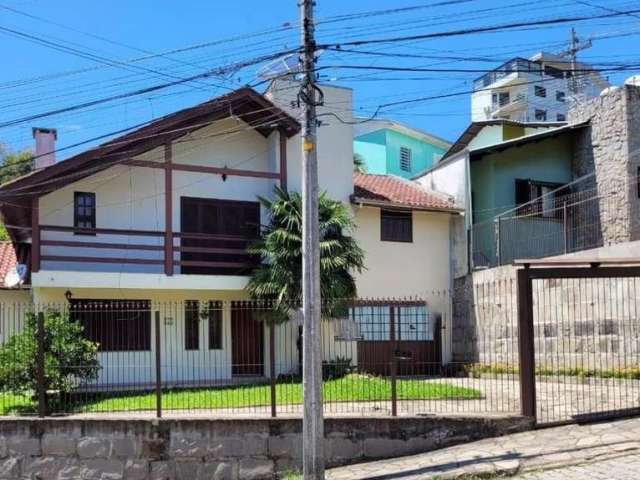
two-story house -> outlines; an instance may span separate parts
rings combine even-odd
[[[44,151],[37,152],[39,160],[49,159],[33,172],[0,187],[0,212],[14,244],[27,248],[29,288],[21,295],[37,306],[69,306],[84,323],[86,332],[101,345],[100,385],[151,382],[153,357],[158,337],[171,352],[172,369],[163,367],[163,381],[178,384],[231,379],[236,376],[265,376],[289,372],[297,366],[298,326],[293,321],[270,330],[258,317],[233,303],[248,298],[244,289],[256,260],[246,250],[268,218],[257,197],[271,197],[275,185],[297,192],[301,187],[301,142],[294,82],[274,82],[264,95],[246,87],[154,121],[141,128],[57,163]],[[350,204],[358,228],[355,235],[364,249],[366,270],[357,276],[358,294],[370,298],[413,297],[426,298],[428,292],[450,288],[450,218],[459,213],[447,196],[428,191],[415,182],[365,175],[353,177],[353,134],[349,123],[325,121],[318,133],[319,186],[332,198]],[[449,302],[441,298],[413,310],[412,320],[424,323],[420,328],[406,328],[421,342],[433,341],[433,325],[426,311],[449,312]],[[366,342],[370,338],[345,339],[330,321],[324,325],[327,357],[341,354],[340,342]],[[327,104],[342,103],[350,108],[352,93],[350,89],[322,86]],[[36,130],[37,143],[51,149],[53,130]],[[222,305],[204,318],[197,316],[198,306]],[[378,303],[375,315],[388,315],[384,301]],[[363,320],[374,313],[363,308],[356,317]],[[275,349],[276,357],[270,364],[268,352]],[[376,341],[389,341],[377,335]]]
[[[392,120],[375,119],[361,123],[357,123],[354,127],[354,153],[362,160],[366,172],[372,174],[386,174],[399,176],[405,178],[412,178],[424,172],[436,164],[451,145],[448,141],[429,133]]]

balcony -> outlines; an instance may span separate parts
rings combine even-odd
[[[516,58],[507,62],[490,72],[474,80],[474,90],[480,90],[486,88],[499,81],[513,74],[515,79],[519,78],[522,73],[543,77],[543,70],[541,64],[522,58]]]
[[[488,118],[502,117],[502,116],[511,114],[524,108],[526,108],[527,102],[527,95],[523,92],[512,96],[502,97],[498,96],[498,100],[493,102],[491,106],[485,108],[485,112]]]
[[[35,286],[56,286],[53,273],[70,273],[63,278],[74,278],[76,286],[84,286],[83,282],[90,282],[88,286],[110,288],[123,286],[110,284],[114,278],[113,274],[121,275],[132,275],[137,279],[136,288],[149,287],[139,274],[146,274],[152,284],[163,284],[166,289],[172,285],[179,286],[178,280],[194,289],[194,278],[216,276],[229,279],[229,285],[239,285],[238,277],[247,277],[260,260],[246,252],[247,246],[255,239],[256,235],[215,234],[105,228],[88,229],[51,225],[39,225],[32,248],[32,268]],[[47,283],[38,285],[38,278]],[[209,288],[214,284],[208,282]]]

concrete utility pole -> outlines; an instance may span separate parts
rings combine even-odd
[[[321,307],[320,284],[319,224],[318,207],[318,188],[316,94],[318,90],[315,84],[315,55],[316,47],[314,35],[313,0],[301,0],[301,11],[302,39],[303,50],[301,61],[303,79],[299,95],[303,108],[302,131],[302,165],[303,237],[302,253],[303,327],[303,398],[304,404],[303,427],[303,472],[305,480],[324,480],[324,434],[322,392],[322,368],[320,327]]]

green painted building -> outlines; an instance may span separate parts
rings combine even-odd
[[[394,175],[406,178],[413,178],[429,169],[438,162],[451,145],[449,142],[423,131],[409,127],[394,121],[379,120],[364,123],[354,127],[354,155],[358,155],[365,164],[366,172],[372,174],[385,174]]]

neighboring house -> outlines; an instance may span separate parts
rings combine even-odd
[[[492,120],[472,123],[448,151],[439,164],[416,180],[427,188],[445,192],[455,198],[456,205],[468,212],[463,225],[458,225],[456,237],[459,243],[467,243],[467,231],[471,232],[471,261],[475,267],[496,264],[496,251],[494,226],[490,221],[498,215],[547,192],[568,183],[573,179],[571,167],[573,155],[574,131],[585,125],[521,123],[504,120]],[[464,275],[469,267],[465,254],[455,257],[457,276]],[[525,229],[516,233],[524,235]],[[468,250],[460,248],[459,253]],[[481,229],[478,225],[487,226]]]
[[[159,315],[160,338],[172,348],[172,368],[163,367],[162,381],[182,386],[204,381],[231,381],[236,375],[262,377],[272,374],[267,356],[270,346],[269,334],[259,317],[230,302],[248,298],[244,290],[255,261],[245,250],[268,218],[257,197],[269,197],[276,185],[299,192],[301,185],[301,146],[299,112],[294,101],[297,84],[275,81],[264,96],[247,87],[159,119],[142,128],[60,162],[50,164],[0,187],[4,201],[0,211],[13,242],[30,244],[30,298],[36,305],[70,305],[86,326],[97,325],[118,335],[117,341],[88,327],[87,331],[102,343],[100,385],[152,383],[155,326],[151,316]],[[367,177],[357,176],[354,191],[352,127],[347,123],[327,122],[318,131],[318,157],[320,186],[330,197],[352,205],[358,229],[356,234],[367,254],[365,271],[356,278],[360,297],[382,298],[412,296],[425,298],[430,290],[450,288],[449,221],[458,211],[443,196],[428,193],[419,184],[403,180],[368,183]],[[293,321],[274,328],[275,375],[290,372],[298,367],[296,348],[298,325]],[[433,324],[427,312],[449,312],[448,301],[425,306],[410,305],[417,340],[434,342]],[[326,359],[340,356],[340,343],[357,341],[341,335],[338,323],[323,323]],[[380,300],[375,313],[365,308],[351,311],[362,333],[374,315],[388,315],[390,307],[403,302]],[[342,103],[350,111],[352,91],[342,88],[322,86],[328,104]],[[223,305],[223,309],[203,320],[192,312],[210,305]],[[389,342],[379,335],[368,340]],[[111,364],[121,365],[131,365],[124,371]],[[249,369],[237,370],[238,365],[250,365]],[[107,316],[102,309],[118,312]]]
[[[472,123],[436,166],[416,180],[427,188],[446,193],[455,198],[456,206],[467,211],[465,221],[456,221],[452,240],[456,247],[454,258],[455,278],[464,275],[472,268],[492,266],[519,258],[532,258],[636,239],[640,234],[637,220],[640,170],[637,140],[640,135],[640,89],[629,84],[621,88],[610,88],[599,97],[576,105],[571,110],[569,123],[521,123],[505,120],[492,120]],[[588,212],[580,212],[581,204],[587,205],[586,201],[570,196],[580,194],[585,188],[592,192]],[[595,175],[590,181],[564,188],[569,183],[589,175]],[[570,201],[568,215],[561,211],[563,199]],[[504,212],[510,212],[511,221],[496,220]],[[580,238],[588,228],[590,239]],[[529,204],[525,212],[518,206]]]
[[[377,174],[388,174],[407,178],[411,178],[425,171],[435,165],[451,145],[449,142],[426,132],[391,120],[371,120],[354,126],[354,154],[359,155],[365,163],[366,173]]]
[[[575,64],[576,74],[572,69],[572,64],[567,58],[543,52],[539,52],[528,59],[516,57],[480,77],[474,81],[474,92],[472,96],[472,122],[495,119],[507,119],[523,122],[566,121],[568,116],[569,103],[595,97],[609,85],[597,71],[584,72],[594,67],[581,63]]]

